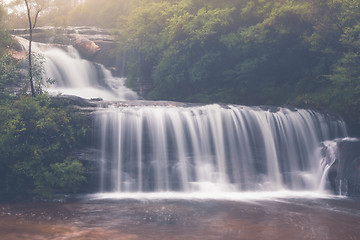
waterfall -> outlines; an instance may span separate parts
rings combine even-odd
[[[46,86],[48,92],[57,95],[57,94],[72,95],[89,99],[94,98],[99,98],[110,101],[123,100],[134,100],[138,98],[137,94],[124,86],[125,78],[113,77],[111,72],[102,65],[91,62],[81,58],[77,50],[72,46],[55,47],[48,44],[44,44],[33,42],[33,51],[41,55],[44,59],[43,68],[44,68],[43,79],[48,79],[53,80],[55,84]],[[16,37],[19,43],[23,46],[25,51],[28,47],[28,40],[18,37]]]
[[[168,105],[111,107],[97,111],[95,115],[96,137],[99,148],[101,188],[101,192],[209,192],[278,191],[284,189],[298,191],[308,190],[314,191],[319,189],[323,172],[317,151],[322,141],[348,135],[343,121],[308,110],[280,108],[270,109],[232,105],[223,106],[217,105],[195,106],[174,106]]]
[[[95,147],[100,170],[100,192],[146,192],[179,192],[183,193],[226,192],[244,192],[259,191],[264,192],[285,190],[296,191],[315,191],[324,189],[327,181],[327,173],[334,162],[328,162],[321,167],[320,144],[325,141],[347,136],[345,123],[328,115],[301,109],[250,107],[235,105],[195,105],[165,102],[145,102],[138,101],[119,104],[109,102],[107,108],[99,108],[94,114]],[[33,49],[44,56],[44,78],[54,79],[56,83],[48,87],[49,92],[55,94],[60,93],[88,98],[100,98],[111,101],[138,99],[137,94],[124,86],[125,79],[113,77],[110,71],[101,65],[82,59],[76,49],[71,46],[51,47],[46,44],[34,43]],[[28,43],[26,39],[18,38],[19,42],[26,48]]]

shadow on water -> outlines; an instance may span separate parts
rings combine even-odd
[[[131,239],[237,239],[245,240],[260,239],[305,239],[322,239],[336,240],[340,239],[355,240],[360,239],[360,201],[344,198],[330,198],[324,199],[312,198],[284,198],[282,199],[243,201],[215,200],[189,200],[173,199],[151,200],[128,199],[116,200],[80,200],[67,203],[40,203],[0,205],[0,239],[32,239],[36,240],[49,239],[112,239],[116,240]]]

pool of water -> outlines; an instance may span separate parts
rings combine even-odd
[[[322,240],[356,240],[360,239],[360,201],[346,198],[322,197],[307,196],[302,198],[298,196],[288,197],[245,198],[241,199],[222,197],[213,198],[159,197],[121,197],[98,195],[91,195],[66,203],[39,203],[5,204],[0,205],[0,239],[8,240],[25,239],[39,240],[46,239],[57,239],[61,240],[74,239],[108,239],[112,240],[165,239],[224,239],[228,240],[237,239],[244,240],[277,239],[307,240],[311,239]]]

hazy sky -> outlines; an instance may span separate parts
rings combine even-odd
[[[3,3],[7,4],[13,1],[14,0],[2,0]]]
[[[2,3],[7,4],[8,4],[15,1],[16,0],[0,0]],[[7,9],[8,13],[12,13],[13,12],[12,9]],[[22,9],[20,8],[16,8],[20,10]],[[25,6],[24,4],[24,8],[25,10]]]

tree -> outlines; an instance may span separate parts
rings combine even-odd
[[[7,16],[6,13],[1,5],[0,6],[0,57],[5,54],[7,53],[7,49],[11,44],[12,40],[10,34],[7,32],[5,27],[4,20]]]
[[[23,199],[24,197],[47,198],[51,198],[58,192],[67,193],[76,192],[79,188],[86,180],[84,174],[86,169],[81,162],[75,159],[74,150],[82,148],[87,144],[87,139],[89,135],[89,120],[72,106],[68,100],[59,98],[52,98],[45,94],[40,94],[35,97],[27,96],[23,96],[12,101],[8,101],[0,105],[0,201],[14,199]]]
[[[5,12],[0,4],[0,104],[5,100],[6,100],[9,95],[8,87],[16,81],[17,77],[17,60],[12,57],[11,48],[13,44],[13,41],[11,36],[5,27],[4,20],[4,16],[6,16],[6,12]]]
[[[28,19],[29,27],[29,48],[28,52],[29,74],[29,79],[30,83],[31,91],[32,96],[35,97],[36,95],[33,78],[32,63],[32,38],[33,30],[35,29],[37,21],[39,15],[42,10],[41,5],[35,3],[31,5],[30,6],[28,0],[24,0],[26,6]],[[35,8],[35,12],[34,21],[32,21],[31,8],[33,7]]]

